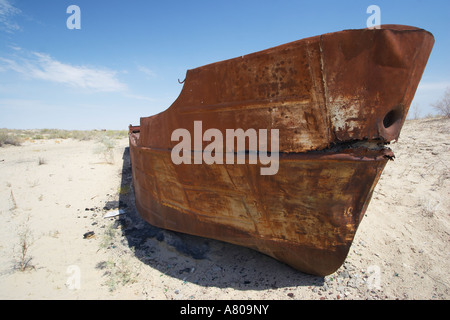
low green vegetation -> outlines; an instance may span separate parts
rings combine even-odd
[[[31,140],[63,139],[72,139],[82,141],[109,139],[119,139],[127,137],[128,131],[126,130],[73,130],[51,129],[30,129],[26,130],[14,129],[0,129],[0,147],[7,145],[12,145],[17,146],[21,145],[24,141]]]

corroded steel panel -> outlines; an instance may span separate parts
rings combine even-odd
[[[343,263],[378,180],[387,161],[395,156],[383,145],[398,138],[434,42],[433,36],[425,30],[405,26],[390,25],[375,29],[348,30],[304,39],[259,52],[189,70],[180,95],[170,108],[157,115],[141,118],[140,126],[130,126],[130,146],[136,204],[141,216],[151,224],[164,228],[225,241],[249,247],[269,255],[305,272],[321,275],[331,274]],[[193,136],[202,135],[209,129],[225,134],[230,129],[278,131],[278,148],[273,149],[273,144],[266,144],[268,150],[279,151],[275,174],[263,175],[260,169],[268,163],[249,161],[251,153],[259,151],[246,146],[245,163],[207,163],[194,160],[211,143],[211,139],[200,139],[200,143],[193,143],[189,150],[189,163],[176,164],[170,156],[179,141],[173,141],[172,133],[181,127]],[[195,123],[201,123],[201,129],[195,128]]]

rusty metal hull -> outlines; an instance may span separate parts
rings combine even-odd
[[[137,210],[145,220],[158,227],[216,239],[252,248],[284,262],[301,271],[318,275],[332,274],[344,261],[378,180],[387,161],[393,158],[392,152],[381,145],[397,139],[434,43],[433,35],[424,30],[403,26],[384,26],[374,30],[350,30],[309,38],[241,57],[216,63],[188,71],[182,92],[170,108],[155,116],[141,118],[140,126],[130,127],[130,151]],[[177,143],[171,140],[172,132],[181,127],[194,134],[193,121],[202,121],[204,131],[215,128],[224,133],[227,129],[279,129],[279,147],[278,172],[273,175],[260,175],[261,163],[251,164],[173,164],[171,151]],[[202,145],[192,146],[191,155],[204,149],[209,143],[203,140]]]
[[[172,165],[170,152],[135,146],[132,141],[131,156],[137,209],[150,224],[163,228],[216,239],[252,248],[271,256],[307,273],[325,275],[333,272],[343,263],[377,181],[388,159],[377,152],[362,158],[357,153],[287,154],[280,157],[280,168],[276,175],[259,175],[259,165],[215,165]]]

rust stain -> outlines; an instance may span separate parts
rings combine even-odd
[[[343,263],[385,164],[395,156],[384,144],[397,140],[434,43],[434,37],[427,31],[409,26],[387,25],[379,29],[347,30],[304,39],[241,57],[215,63],[187,71],[182,91],[174,103],[165,112],[140,119],[140,126],[130,126],[130,149],[137,208],[144,219],[159,227],[234,243],[258,250],[307,273],[325,275],[333,272]],[[184,128],[194,136],[194,121],[202,121],[202,134],[210,128],[225,133],[227,129],[256,129],[279,130],[279,147],[278,172],[273,175],[260,175],[260,168],[265,166],[263,162],[239,164],[173,164],[170,153],[178,142],[170,140],[173,130]],[[211,143],[203,140],[200,146],[193,147],[191,157]]]

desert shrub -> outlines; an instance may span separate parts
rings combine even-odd
[[[98,139],[97,144],[98,142],[98,144],[94,151],[95,153],[103,155],[104,159],[106,163],[113,164],[114,162],[114,150],[116,143],[116,142],[112,140],[112,139],[105,135],[101,135]]]
[[[447,87],[447,88],[442,99],[433,104],[432,105],[433,108],[440,114],[446,117],[450,117],[450,87]]]
[[[71,132],[71,138],[82,141],[88,141],[93,139],[94,137],[94,135],[92,131],[88,131],[76,130]]]
[[[6,130],[1,130],[0,133],[0,146],[7,145],[7,144],[17,146],[21,145],[21,139],[18,135],[13,132],[9,132]]]

